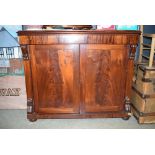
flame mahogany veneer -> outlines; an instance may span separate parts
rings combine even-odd
[[[49,31],[45,30],[43,31],[19,31],[18,34],[23,56],[27,95],[27,116],[30,121],[34,121],[40,118],[87,118],[116,117],[129,118],[130,108],[130,94],[133,71],[133,66],[136,49],[139,39],[140,31],[119,31],[111,30],[113,31],[88,30],[84,31],[76,30],[67,30],[55,31],[57,30]]]

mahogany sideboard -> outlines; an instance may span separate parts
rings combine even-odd
[[[27,117],[31,122],[41,118],[85,118],[118,117],[126,119],[130,118],[130,94],[133,72],[134,58],[136,49],[139,39],[140,31],[123,31],[113,30],[109,31],[93,30],[42,30],[38,31],[19,31],[18,34],[23,56],[27,96]]]

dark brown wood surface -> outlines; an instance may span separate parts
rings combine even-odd
[[[81,44],[79,43],[94,44],[110,44],[129,45],[134,45],[138,44],[139,37],[140,31],[119,31],[111,30],[113,31],[107,30],[103,31],[99,30],[93,31],[95,30],[89,30],[85,31],[81,30],[74,30],[58,31],[52,30],[54,31],[49,31],[45,30],[47,31],[19,31],[18,34],[20,36],[19,39],[20,44],[32,44],[30,45],[37,44],[50,44],[48,45],[55,44],[74,43]]]
[[[80,49],[81,55],[80,60],[81,64],[80,68],[81,72],[80,71],[82,86],[83,107],[84,112],[97,112],[114,111],[118,111],[123,110],[124,101],[125,97],[125,93],[124,91],[126,79],[127,73],[126,75],[127,62],[128,58],[127,47],[123,45],[93,45],[90,44],[86,45],[80,45]]]
[[[43,113],[78,113],[79,111],[79,46],[77,45],[47,45],[49,46],[43,45],[32,45],[30,46],[30,50],[32,69],[33,84],[34,92],[34,99],[36,104],[35,105],[36,112]]]
[[[98,117],[127,117],[129,112],[125,109],[126,101],[128,105],[130,100],[131,85],[133,74],[133,65],[135,54],[140,32],[138,31],[91,31],[93,30],[83,31],[72,30],[70,31],[22,31],[18,32],[21,46],[27,47],[27,51],[22,49],[24,60],[26,83],[29,104],[34,106],[33,111],[28,113],[28,118],[32,120],[39,118],[75,118]]]

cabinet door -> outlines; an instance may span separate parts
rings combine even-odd
[[[128,57],[128,50],[127,46],[121,45],[103,45],[98,44],[98,45],[89,44],[87,45],[81,45],[80,48],[80,59],[81,91],[81,95],[83,99],[82,107],[81,107],[83,112],[94,112],[115,111],[119,111],[123,110],[125,94],[126,76],[126,72]]]
[[[79,113],[79,46],[77,45],[30,45],[29,51],[30,55],[32,73],[33,85],[34,98],[35,106],[35,112],[40,113]]]

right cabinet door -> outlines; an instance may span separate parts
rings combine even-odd
[[[125,91],[127,72],[128,53],[128,49],[127,46],[121,45],[114,45],[92,44],[82,45],[84,44],[80,45],[80,69],[81,91],[81,96],[82,100],[81,107],[81,112],[85,113],[90,112],[100,112],[119,111],[123,110],[124,107]]]

